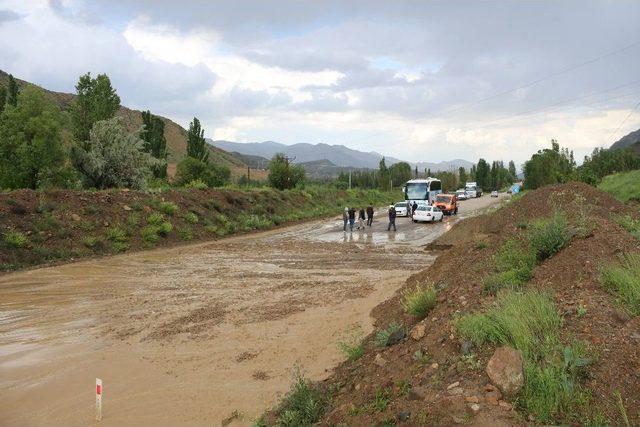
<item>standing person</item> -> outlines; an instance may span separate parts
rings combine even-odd
[[[367,224],[370,228],[372,225],[373,217],[374,213],[374,209],[371,203],[370,203],[366,210],[367,218]]]
[[[396,217],[396,213],[394,205],[390,205],[389,208],[388,213],[389,221],[388,230],[389,232],[392,225],[395,232],[396,231],[396,227],[395,223]]]
[[[365,228],[364,221],[366,219],[365,214],[365,209],[363,208],[362,207],[359,211],[358,225],[358,229],[363,229]]]
[[[415,200],[411,206],[411,216],[413,219],[413,216],[418,206],[416,201]]]
[[[347,232],[346,231],[348,220],[348,207],[345,207],[343,213],[343,231]]]
[[[351,207],[353,208],[349,208],[348,212],[348,216],[350,228],[351,233],[352,232],[354,227],[355,219],[355,208]]]

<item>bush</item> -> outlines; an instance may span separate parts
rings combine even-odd
[[[199,220],[198,215],[192,212],[187,212],[184,216],[185,221],[186,221],[189,223],[194,224],[198,223]]]
[[[160,236],[165,237],[173,230],[173,226],[170,222],[166,221],[162,223],[157,227],[157,232]]]
[[[117,252],[124,252],[128,250],[129,250],[130,246],[128,243],[124,242],[117,241],[112,244],[112,246],[113,250]]]
[[[568,226],[566,218],[563,214],[556,212],[553,217],[546,219],[541,219],[537,220],[532,223],[528,233],[528,238],[535,255],[538,261],[545,260],[561,250],[569,244],[572,236]]]
[[[423,318],[435,307],[437,300],[437,293],[433,284],[429,285],[418,285],[413,289],[405,291],[402,296],[402,306],[406,312],[416,317]]]
[[[160,203],[159,204],[159,210],[165,214],[173,216],[178,210],[178,206],[175,204],[171,202],[162,202]]]
[[[8,245],[15,248],[23,248],[28,246],[29,242],[28,238],[22,233],[18,231],[10,231],[4,234],[4,242]]]
[[[269,168],[268,179],[271,186],[280,190],[296,188],[295,187],[303,182],[305,178],[305,169],[300,165],[292,165],[286,156],[281,153],[277,153],[272,159],[269,164]]]
[[[198,179],[193,180],[184,185],[185,188],[189,188],[193,189],[202,190],[209,188],[208,187],[207,183],[202,180],[202,179],[198,178]]]
[[[144,227],[141,231],[141,237],[144,242],[150,244],[155,244],[159,239],[157,226],[153,225],[151,225]]]
[[[93,236],[87,236],[82,239],[82,243],[88,248],[92,249],[93,250],[99,250],[103,248],[103,242],[99,239]]]
[[[635,315],[640,315],[640,253],[632,253],[622,257],[618,265],[613,265],[602,268],[600,279],[605,288],[615,295],[621,303],[622,303]]]
[[[211,187],[216,187],[223,186],[229,183],[230,177],[230,170],[226,166],[212,165],[191,157],[187,156],[178,164],[176,174],[176,185],[184,186],[195,181],[200,181]]]

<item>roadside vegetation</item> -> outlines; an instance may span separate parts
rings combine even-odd
[[[402,305],[405,311],[413,316],[421,319],[427,316],[428,313],[435,307],[437,300],[437,294],[434,284],[424,285],[417,284],[415,287],[404,292],[402,298]]]
[[[619,262],[615,264],[606,266],[601,269],[601,282],[606,289],[609,290],[626,309],[634,315],[640,315],[640,253],[630,253],[621,257]]]
[[[617,173],[604,177],[598,186],[598,188],[612,195],[617,199],[624,203],[631,201],[640,201],[640,170],[635,170],[624,173]]]

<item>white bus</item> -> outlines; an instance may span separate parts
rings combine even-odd
[[[406,200],[411,204],[415,201],[418,205],[423,204],[431,205],[435,199],[436,195],[442,193],[442,185],[439,179],[429,177],[425,179],[414,179],[407,181],[403,189]]]

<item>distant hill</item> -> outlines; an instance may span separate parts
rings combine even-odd
[[[364,152],[348,148],[342,145],[331,145],[322,143],[316,144],[300,143],[291,145],[287,145],[271,141],[244,143],[217,140],[219,141],[210,141],[213,145],[226,151],[261,157],[269,159],[277,153],[283,153],[293,158],[295,163],[307,164],[311,162],[328,161],[333,167],[377,169],[383,155],[376,152]],[[427,162],[410,163],[413,167],[417,166],[421,172],[430,168],[433,172],[440,171],[448,171],[463,166],[468,169],[472,166],[472,163],[461,159],[457,159],[452,161],[435,163]],[[388,166],[403,160],[392,157],[384,156]],[[317,165],[309,164],[312,168],[317,169]],[[331,168],[327,163],[324,168]]]
[[[167,142],[167,148],[169,153],[168,160],[168,171],[171,177],[175,172],[175,166],[186,154],[186,139],[187,131],[178,124],[167,118],[161,117],[165,124],[165,135]],[[227,165],[231,170],[234,177],[240,176],[246,172],[246,166],[242,159],[217,147],[210,146],[210,160],[218,164]],[[142,123],[141,112],[121,106],[118,113],[129,132],[134,132],[141,128]],[[60,105],[61,109],[68,110],[75,98],[74,94],[50,91],[40,87],[53,100]],[[0,69],[0,85],[4,86],[8,86],[8,74]],[[19,87],[27,85],[33,85],[32,83],[16,78]]]
[[[640,129],[628,134],[617,141],[611,145],[610,149],[620,149],[630,147],[640,142]]]

